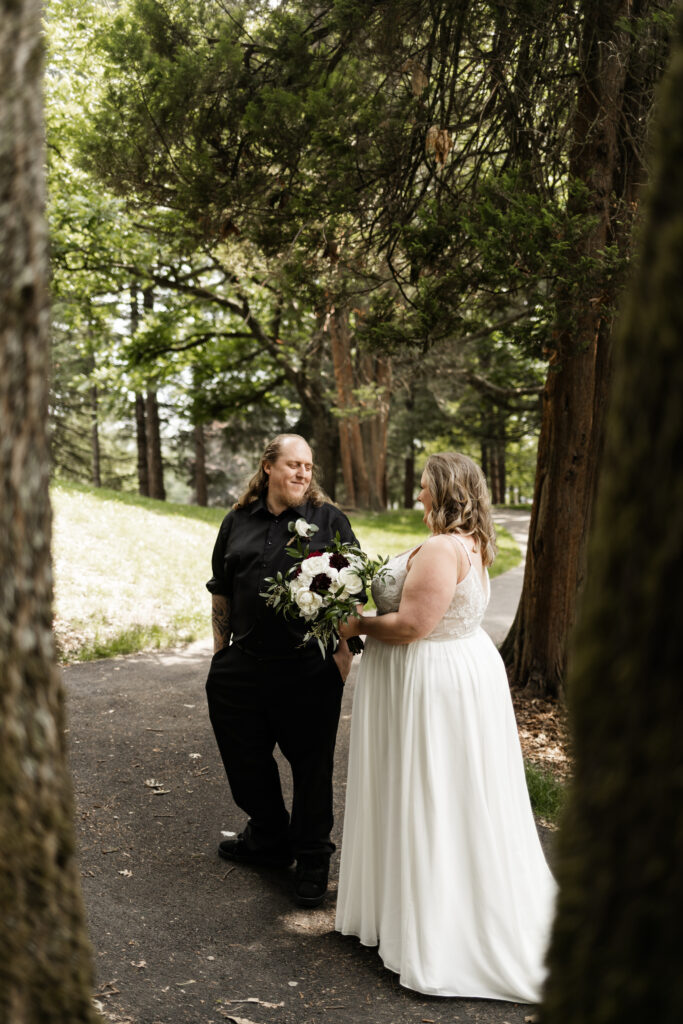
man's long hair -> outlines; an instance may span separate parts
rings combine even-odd
[[[286,440],[295,438],[309,444],[301,435],[290,433],[284,433],[277,436],[268,442],[260,458],[259,468],[249,481],[244,492],[233,506],[234,509],[245,507],[266,493],[269,479],[264,467],[266,463],[274,463],[281,454],[283,444]],[[315,506],[320,506],[329,501],[327,496],[317,482],[315,478],[315,466],[310,484],[301,501],[309,501]]]

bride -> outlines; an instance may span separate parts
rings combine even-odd
[[[378,949],[385,966],[398,974],[402,985],[429,995],[491,998],[533,1003],[540,1000],[556,887],[540,846],[527,792],[523,763],[505,669],[494,644],[480,626],[490,595],[487,569],[496,554],[489,499],[484,475],[472,460],[455,452],[430,456],[423,473],[420,494],[430,535],[420,547],[396,557],[372,588],[379,615],[353,618],[340,630],[343,637],[368,634],[354,700],[336,922],[336,929]]]

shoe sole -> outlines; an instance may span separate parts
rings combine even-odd
[[[312,909],[321,905],[325,898],[325,892],[319,897],[308,897],[294,896],[295,902],[301,908]]]

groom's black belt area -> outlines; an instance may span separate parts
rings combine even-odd
[[[265,639],[248,636],[239,640],[233,640],[233,644],[244,654],[259,661],[269,662],[284,661],[299,661],[303,668],[317,660],[318,664],[322,659],[317,645],[311,645],[282,648],[275,647]]]

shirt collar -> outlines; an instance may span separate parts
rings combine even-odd
[[[249,514],[252,515],[259,511],[264,511],[271,515],[266,503],[265,495],[261,495],[249,506]],[[306,514],[308,501],[305,501],[297,506],[292,506],[284,510],[275,518],[279,518],[291,511],[300,517]]]

